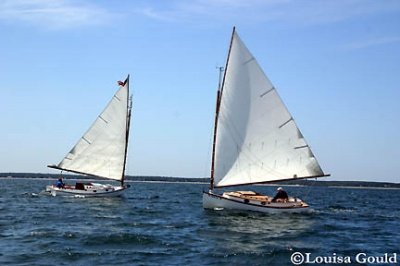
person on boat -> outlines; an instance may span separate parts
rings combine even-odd
[[[288,201],[288,194],[284,191],[282,187],[278,187],[277,189],[277,193],[273,199],[272,198],[272,202],[284,202]]]
[[[56,183],[56,187],[59,188],[64,188],[65,185],[62,178],[59,178],[57,182]]]

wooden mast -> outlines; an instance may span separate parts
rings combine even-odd
[[[124,159],[122,175],[121,180],[121,186],[125,185],[124,184],[125,173],[127,156],[128,147],[129,135],[130,123],[131,115],[132,103],[132,99],[129,95],[129,79],[130,75],[129,74],[125,81],[123,86],[127,86],[127,96],[128,94],[127,107],[128,110],[127,115],[126,127],[125,142],[125,148]]]
[[[218,116],[220,101],[220,87],[217,92],[216,108],[214,126],[213,140],[212,153],[211,171],[210,186],[210,190],[213,190],[214,186],[214,174],[215,158],[216,140],[216,132],[217,128]]]
[[[210,190],[214,189],[215,159],[216,141],[219,112],[223,89],[225,83],[225,79],[229,61],[232,46],[234,34],[235,34],[235,27],[233,27],[232,35],[231,37],[228,54],[226,62],[224,74],[222,82],[222,87],[220,82],[221,78],[219,78],[219,85],[217,93],[216,110],[215,115],[214,128],[213,139],[212,154],[211,169],[210,186]],[[221,66],[220,71],[220,76],[223,70],[223,69]]]

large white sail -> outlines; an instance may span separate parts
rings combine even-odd
[[[266,76],[256,60],[234,30],[231,42],[231,46],[226,68],[219,109],[217,127],[214,175],[214,185],[218,187],[267,182],[324,175],[322,170],[290,114],[283,103],[276,90]]]
[[[49,166],[51,167],[65,170],[80,173],[102,177],[110,179],[122,181],[124,177],[124,170],[127,141],[127,132],[129,125],[129,83],[128,78],[124,83],[120,82],[120,87],[104,110],[97,118],[90,128],[60,163],[56,166]]]

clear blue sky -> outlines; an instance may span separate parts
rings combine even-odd
[[[130,175],[154,175],[200,177],[209,176],[211,136],[218,73],[216,66],[224,65],[232,28],[235,24],[239,34],[279,92],[313,150],[324,170],[333,175],[326,180],[366,180],[400,182],[400,1],[348,0],[339,1],[215,0],[128,1],[18,0],[0,0],[0,7],[0,150],[0,172],[54,172],[45,165],[59,162],[92,123],[116,90],[116,81],[130,73],[134,97],[134,108],[127,170]]]

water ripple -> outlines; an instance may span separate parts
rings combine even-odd
[[[390,201],[385,190],[376,190],[291,187],[286,189],[297,196],[306,195],[304,199],[313,207],[313,211],[306,214],[287,214],[271,215],[247,212],[217,211],[203,210],[201,200],[202,185],[185,184],[135,183],[123,198],[103,199],[87,199],[52,197],[42,196],[39,192],[50,182],[42,180],[0,180],[0,238],[0,265],[170,265],[291,265],[290,258],[292,253],[298,251],[324,255],[328,255],[333,253],[354,255],[361,251],[373,254],[383,254],[387,252],[399,252],[398,245],[400,241],[400,211],[396,204],[400,199],[400,191],[391,191]],[[256,187],[257,191],[269,194],[274,192],[272,187]],[[322,195],[320,198],[307,197],[307,195]]]

